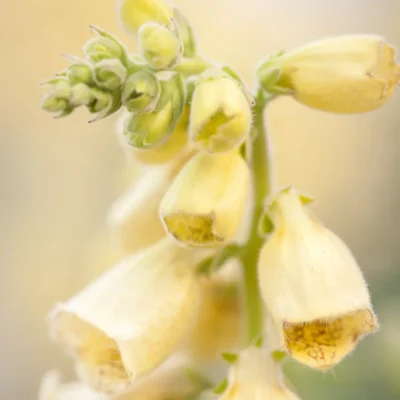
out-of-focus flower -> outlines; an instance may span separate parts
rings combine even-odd
[[[168,25],[171,23],[173,16],[173,9],[165,0],[119,0],[119,19],[124,29],[129,33],[136,35],[141,26],[149,22],[155,22],[164,25]]]
[[[229,75],[218,70],[214,69],[210,69],[205,72],[196,85],[191,104],[190,124],[189,133],[190,138],[197,147],[209,153],[218,153],[228,151],[236,148],[245,141],[250,132],[252,121],[252,116],[251,105],[247,96],[240,84]]]
[[[298,397],[285,386],[283,382],[280,366],[276,363],[268,352],[263,348],[249,348],[239,353],[237,361],[231,367],[229,378],[229,384],[225,392],[221,395],[220,400],[287,400],[298,400]]]
[[[343,241],[312,217],[304,205],[298,193],[292,187],[283,190],[274,198],[269,207],[268,212],[274,225],[274,230],[262,248],[259,260],[259,276],[262,295],[275,323],[282,334],[283,346],[294,358],[314,368],[327,369],[335,365],[354,349],[359,339],[377,329],[377,322],[372,309],[368,289],[360,269],[350,251]]]
[[[127,389],[135,379],[149,372],[170,356],[183,339],[197,316],[201,295],[194,266],[204,257],[204,252],[178,246],[166,238],[154,246],[134,256],[128,257],[108,271],[68,302],[57,306],[51,317],[50,326],[53,338],[67,348],[76,357],[78,374],[95,389],[108,394],[116,394]]]
[[[206,280],[202,284],[202,302],[199,317],[188,337],[185,347],[185,352],[196,360],[203,363],[212,362],[218,359],[222,352],[236,350],[241,345],[241,325],[239,291],[237,284],[214,277]]]
[[[205,153],[200,153],[194,156],[182,169],[171,185],[161,202],[160,214],[167,231],[180,242],[192,246],[216,247],[223,246],[233,238],[239,228],[246,205],[250,182],[250,174],[247,164],[237,152],[232,152],[220,155],[209,155]]]
[[[44,377],[41,383],[38,400],[107,400],[108,396],[95,392],[88,386],[81,382],[61,383],[60,376],[57,371],[49,371]]]
[[[314,42],[289,52],[270,57],[258,70],[258,79],[267,91],[274,93],[292,94],[298,101],[311,107],[331,112],[346,113],[356,113],[367,112],[379,108],[389,100],[400,80],[400,66],[395,63],[395,48],[387,44],[383,38],[377,36],[359,35],[335,37]]]

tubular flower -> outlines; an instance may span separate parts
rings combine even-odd
[[[221,279],[211,279],[203,282],[202,287],[202,301],[200,309],[199,317],[189,335],[185,347],[185,352],[198,361],[207,363],[217,360],[222,352],[235,350],[240,346],[241,342],[240,305],[239,298],[239,289],[234,283],[225,281]]]
[[[170,24],[174,14],[173,9],[166,1],[162,0],[120,0],[119,5],[119,19],[124,29],[129,33],[136,35],[141,26],[149,22],[155,22],[164,25]]]
[[[136,255],[126,258],[69,301],[56,307],[51,317],[50,326],[53,338],[65,346],[77,358],[77,369],[80,376],[96,390],[110,394],[121,392],[131,385],[133,380],[149,372],[170,356],[189,330],[199,309],[200,293],[194,266],[205,256],[203,252],[176,246],[170,239],[166,238],[156,245]]]
[[[250,181],[250,176],[248,166],[239,154],[235,152],[212,156],[204,153],[196,154],[182,169],[171,185],[161,202],[160,209],[160,214],[166,230],[181,243],[196,247],[216,247],[223,246],[233,238],[239,227],[245,209]]]
[[[259,260],[259,276],[262,295],[274,321],[281,333],[284,348],[297,360],[314,368],[327,369],[335,365],[354,349],[359,339],[377,329],[377,321],[372,310],[368,289],[360,269],[350,251],[342,240],[311,216],[295,189],[288,188],[283,190],[275,197],[268,210],[275,229],[262,248]]]
[[[248,98],[240,84],[229,75],[212,69],[206,71],[195,87],[191,105],[189,136],[193,143],[199,148],[209,153],[216,153],[225,152],[236,148],[245,141],[250,132],[252,121],[252,116],[251,105]]]
[[[400,80],[400,66],[396,64],[394,57],[396,49],[386,43],[384,39],[377,36],[356,35],[350,36],[335,37],[315,42],[289,52],[273,56],[258,69],[258,78],[267,91],[291,94],[300,102],[311,107],[331,112],[344,113],[356,113],[367,112],[379,108],[389,100]]]
[[[218,400],[299,400],[297,396],[286,387],[283,382],[281,370],[278,364],[273,360],[271,356],[266,350],[259,348],[248,348],[240,353],[237,360],[231,368],[229,376],[229,383],[226,390]]]

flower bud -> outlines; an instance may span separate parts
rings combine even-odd
[[[67,70],[67,76],[71,84],[74,85],[82,83],[87,84],[92,84],[93,82],[93,76],[91,67],[87,64],[83,63],[77,63],[70,65]]]
[[[97,113],[97,116],[89,122],[94,122],[98,120],[102,119],[116,112],[121,106],[120,97],[119,93],[114,93],[114,94],[94,88],[92,88],[91,91],[92,101],[88,104],[88,108],[91,113]]]
[[[239,83],[226,74],[218,72],[216,74],[213,70],[209,70],[204,73],[203,77],[197,85],[195,89],[191,104],[190,127],[189,131],[190,139],[201,149],[209,153],[215,153],[228,151],[236,148],[245,141],[249,134],[252,122],[252,115],[251,106],[246,96]]]
[[[353,350],[361,337],[376,330],[377,322],[371,307],[368,289],[360,269],[345,243],[311,216],[295,189],[289,188],[281,191],[274,199],[268,209],[275,229],[262,248],[259,259],[259,277],[262,296],[277,327],[281,331],[283,346],[295,359],[314,368],[327,369],[340,362],[347,354]]]
[[[216,361],[220,356],[222,352],[231,351],[237,349],[241,343],[241,326],[239,294],[237,286],[231,282],[225,282],[221,279],[205,280],[202,284],[202,301],[198,319],[192,330],[189,334],[184,349],[186,354],[203,363],[208,363]]]
[[[186,17],[176,8],[174,10],[173,22],[174,21],[177,27],[180,39],[181,39],[183,47],[183,56],[188,58],[192,58],[196,56],[197,52],[196,39],[194,33],[190,24]]]
[[[112,394],[123,391],[131,385],[132,381],[149,372],[169,357],[185,336],[196,316],[199,304],[200,294],[194,267],[204,256],[204,252],[177,246],[166,237],[164,240],[141,253],[127,258],[108,271],[67,303],[57,306],[51,318],[50,324],[52,336],[74,354],[77,360],[79,375],[97,391]]]
[[[122,254],[127,255],[150,246],[162,239],[166,235],[158,213],[159,206],[162,198],[167,191],[173,177],[173,167],[167,166],[162,168],[150,168],[142,173],[137,182],[112,205],[108,218],[108,224],[116,244]]]
[[[160,214],[166,230],[176,239],[180,242],[192,246],[217,247],[226,245],[233,238],[239,227],[246,205],[250,180],[250,175],[248,167],[244,160],[235,152],[212,156],[204,153],[200,153],[193,157],[182,169],[169,188],[161,203]]]
[[[51,85],[51,93],[43,97],[41,104],[42,109],[49,112],[56,114],[56,118],[63,117],[70,114],[74,109],[71,105],[69,101],[71,94],[72,89],[70,84],[66,78],[62,77],[57,77],[45,83],[47,85]]]
[[[123,86],[122,95],[122,103],[130,112],[135,113],[149,112],[153,111],[159,99],[161,90],[160,84],[155,76],[150,72],[143,70],[134,73],[127,78]]]
[[[79,83],[72,86],[71,91],[70,99],[69,101],[72,106],[77,107],[90,104],[93,99],[92,93],[92,89],[85,84],[83,83]]]
[[[183,112],[186,100],[186,90],[184,81],[179,74],[173,73],[166,76],[160,76],[161,93],[160,98],[155,108],[151,113],[141,114],[133,114],[130,118],[125,121],[124,130],[124,134],[127,139],[127,143],[134,148],[143,150],[155,148],[165,142],[172,133],[175,128],[177,123]]]
[[[53,94],[47,94],[43,99],[41,105],[42,109],[49,112],[55,113],[59,113],[64,111],[68,109],[69,105],[68,101],[62,98],[58,98]]]
[[[158,24],[150,22],[142,26],[139,31],[139,45],[141,53],[151,67],[157,70],[173,68],[178,62],[182,52],[181,43],[177,36],[170,30],[166,27]]]
[[[106,59],[99,62],[95,65],[93,70],[94,78],[95,82],[99,88],[101,88],[112,91],[116,90],[121,86],[125,79],[127,74],[126,68],[123,65],[119,59]]]
[[[266,90],[273,93],[291,94],[300,102],[311,107],[330,112],[345,113],[358,113],[372,111],[382,106],[389,100],[400,79],[400,68],[394,60],[395,48],[387,44],[381,37],[362,35],[335,37],[314,42],[286,53],[282,52],[277,55],[273,56],[260,66],[257,73],[259,80]]]
[[[229,383],[227,388],[218,400],[251,400],[255,399],[276,400],[298,400],[297,396],[287,388],[284,384],[280,367],[272,358],[265,349],[253,347],[242,351],[239,355],[238,359],[231,367],[229,375]]]
[[[149,22],[155,22],[164,25],[169,25],[173,16],[173,8],[164,0],[120,0],[119,9],[119,19],[124,29],[129,33],[136,34],[141,26]]]
[[[112,35],[98,27],[91,26],[91,29],[96,32],[98,36],[89,40],[84,47],[84,52],[86,56],[87,60],[95,64],[103,60],[114,59],[119,59],[125,67],[128,67],[130,64],[128,57],[127,52],[123,45]]]
[[[180,118],[176,127],[166,141],[159,146],[153,149],[145,150],[135,149],[129,146],[128,152],[132,154],[135,160],[141,163],[151,165],[158,165],[168,163],[180,156],[194,152],[187,145],[188,138],[187,131],[189,120],[189,108],[187,107]]]

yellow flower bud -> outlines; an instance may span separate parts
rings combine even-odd
[[[360,269],[350,251],[342,240],[311,216],[295,189],[289,188],[283,190],[275,197],[268,210],[275,229],[262,248],[259,260],[259,277],[262,296],[277,327],[281,331],[283,346],[295,359],[312,367],[320,369],[327,369],[337,364],[350,352],[354,349],[359,339],[377,329],[377,322],[372,309],[368,289]]]
[[[187,146],[188,138],[187,130],[189,119],[189,108],[187,107],[180,118],[176,127],[166,141],[159,146],[153,149],[145,150],[135,149],[130,146],[128,151],[132,154],[135,160],[141,163],[151,165],[158,165],[167,163],[179,157],[194,152]]]
[[[121,253],[127,255],[150,246],[156,243],[165,236],[165,231],[158,213],[160,203],[164,195],[168,189],[175,174],[175,166],[168,166],[161,168],[152,168],[145,170],[139,178],[128,191],[119,198],[112,206],[108,218],[108,224],[116,244]]]
[[[216,153],[228,151],[236,148],[245,141],[249,134],[252,122],[252,115],[251,106],[245,93],[239,83],[228,75],[219,71],[207,70],[195,88],[191,104],[190,126],[189,131],[190,138],[195,145],[201,149],[209,153]]]
[[[389,100],[400,80],[400,66],[396,64],[394,57],[396,49],[386,43],[384,39],[376,36],[356,35],[350,36],[335,37],[314,42],[289,52],[273,56],[258,69],[258,78],[267,91],[291,94],[300,102],[311,107],[331,112],[344,113],[356,113],[367,112],[379,108]]]
[[[205,363],[212,362],[218,359],[223,351],[231,351],[237,349],[241,343],[241,323],[240,312],[239,291],[237,286],[231,282],[225,282],[221,279],[213,279],[202,282],[202,300],[199,317],[197,321],[189,335],[184,349],[186,353],[198,361]]]
[[[90,384],[95,390],[110,394],[116,394],[123,391],[130,386],[133,380],[149,372],[169,357],[182,340],[190,328],[198,312],[200,293],[195,268],[205,255],[203,251],[184,248],[174,244],[170,239],[166,238],[154,246],[137,255],[126,258],[65,304],[57,306],[51,318],[50,325],[53,338],[65,346],[77,359],[78,372],[81,378]]]
[[[228,387],[218,400],[253,400],[257,399],[274,400],[299,400],[298,396],[291,392],[284,384],[280,367],[272,358],[265,349],[257,348],[248,348],[240,353],[237,361],[231,367]]]
[[[140,27],[146,23],[151,22],[155,22],[164,25],[170,24],[173,16],[173,8],[164,0],[120,0],[119,7],[119,18],[123,27],[128,33],[135,34],[139,31]]]
[[[157,70],[165,69],[169,69],[175,66],[181,57],[182,47],[180,40],[173,32],[166,27],[158,24],[150,22],[145,24],[140,28],[138,38],[140,51],[143,57],[151,67]]]
[[[235,235],[239,227],[242,216],[245,211],[250,181],[250,173],[247,165],[240,155],[234,152],[213,156],[205,153],[200,153],[193,157],[182,169],[169,188],[161,203],[160,214],[167,231],[180,242],[192,246],[218,247],[226,245]]]

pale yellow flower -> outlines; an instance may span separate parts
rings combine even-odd
[[[248,166],[241,156],[235,152],[218,155],[211,155],[200,153],[194,156],[182,169],[173,182],[162,200],[160,208],[160,214],[167,231],[180,242],[192,246],[201,246],[212,247],[223,246],[233,239],[240,225],[246,207],[250,181],[250,175]]]
[[[130,386],[135,379],[149,372],[170,356],[175,349],[182,341],[197,316],[201,294],[195,270],[196,265],[206,254],[202,251],[189,249],[178,246],[168,238],[165,239],[149,249],[122,261],[104,274],[80,293],[64,304],[58,305],[52,315],[50,322],[51,332],[54,339],[64,345],[76,358],[79,375],[95,389],[110,394],[121,392]]]
[[[230,370],[228,387],[218,400],[298,400],[300,399],[284,385],[281,368],[272,358],[270,354],[265,349],[257,348],[249,348],[239,353],[238,359]]]
[[[372,309],[368,289],[359,266],[345,243],[311,216],[294,189],[289,188],[282,191],[275,197],[268,210],[274,225],[274,230],[262,248],[259,260],[259,276],[262,296],[277,327],[281,331],[283,347],[296,359],[314,368],[327,369],[341,361],[356,345],[359,339],[377,328],[377,322]]]
[[[190,139],[198,148],[210,153],[217,153],[224,152],[235,149],[244,142],[249,135],[252,123],[252,114],[250,102],[243,88],[240,84],[231,77],[218,71],[208,70],[203,75],[203,76],[196,85],[191,103],[191,108],[189,134]]]
[[[329,38],[312,43],[278,56],[273,56],[260,67],[258,73],[259,80],[268,89],[276,89],[280,92],[291,94],[300,102],[311,107],[331,112],[346,113],[356,113],[367,112],[379,108],[389,100],[400,80],[400,66],[396,64],[395,57],[396,49],[387,43],[380,36],[355,35]],[[271,80],[272,76],[277,77]]]

